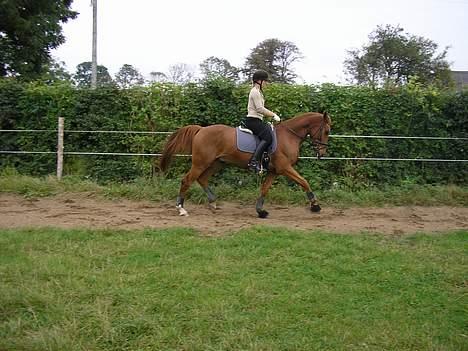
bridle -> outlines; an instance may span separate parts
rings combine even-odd
[[[286,127],[287,130],[301,140],[301,142],[309,135],[310,135],[311,143],[312,143],[312,147],[316,154],[318,159],[320,159],[321,158],[320,153],[321,150],[328,147],[328,143],[326,143],[322,142],[323,128],[324,130],[325,124],[325,117],[323,117],[320,126],[315,132],[312,136],[310,133],[307,133],[303,136],[302,136],[291,128],[287,126]],[[317,133],[321,137],[319,138],[317,137]]]

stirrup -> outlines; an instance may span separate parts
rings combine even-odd
[[[257,173],[261,171],[260,165],[258,161],[254,160],[253,160],[248,163],[248,169]]]
[[[252,161],[248,163],[248,169],[251,171],[261,175],[264,171],[264,170],[261,164],[257,161]]]

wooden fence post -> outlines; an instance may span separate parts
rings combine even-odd
[[[57,154],[57,179],[61,181],[63,170],[63,164],[64,134],[64,119],[63,117],[59,117],[58,122],[58,133]]]

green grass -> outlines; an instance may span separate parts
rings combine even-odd
[[[0,350],[312,350],[463,350],[468,348],[467,251],[468,233],[460,231],[438,235],[416,235],[397,238],[373,235],[341,235],[257,227],[219,238],[202,237],[188,229],[129,231],[32,229],[0,231]]]
[[[21,175],[11,171],[0,174],[0,192],[7,192],[19,194],[29,197],[49,196],[69,192],[90,192],[98,196],[108,198],[125,198],[133,200],[168,201],[174,201],[180,187],[180,179],[169,179],[162,177],[156,177],[152,180],[139,179],[130,183],[111,183],[104,185],[74,177],[65,177],[60,182],[54,177],[35,178]],[[429,206],[468,206],[468,188],[454,185],[438,186],[409,184],[411,185],[373,187],[368,189],[354,190],[340,188],[324,189],[313,189],[322,204],[341,207],[358,206],[414,205]],[[300,187],[296,185],[289,186],[280,182],[273,185],[267,197],[267,202],[279,204],[305,204],[306,196]],[[221,184],[213,187],[219,199],[225,201],[236,201],[244,203],[253,203],[259,194],[259,186],[252,185],[235,187]],[[188,194],[190,201],[199,203],[206,202],[206,196],[197,183],[193,185]]]

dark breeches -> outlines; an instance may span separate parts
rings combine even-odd
[[[272,137],[271,128],[261,120],[257,118],[247,117],[245,120],[245,124],[248,129],[253,130],[251,131],[261,139],[266,141],[268,146],[271,145],[272,141]]]

